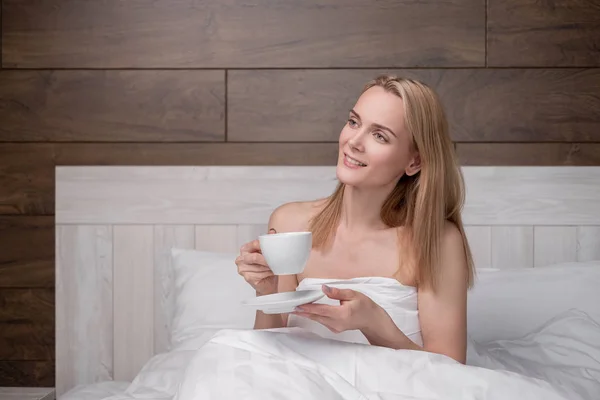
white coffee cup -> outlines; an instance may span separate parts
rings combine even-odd
[[[281,233],[267,234],[259,236],[259,240],[261,251],[268,265],[275,275],[284,275],[297,274],[302,272],[307,264],[312,246],[312,232],[283,232]]]

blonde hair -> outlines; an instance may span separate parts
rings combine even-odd
[[[367,83],[363,88],[363,92],[372,87],[377,86],[403,99],[406,126],[415,150],[419,152],[421,163],[421,170],[413,176],[403,175],[383,204],[380,215],[383,222],[390,227],[404,227],[406,235],[402,240],[409,254],[409,263],[415,268],[417,284],[435,289],[438,283],[442,237],[446,220],[454,223],[462,236],[468,271],[468,287],[472,286],[474,273],[472,257],[465,233],[461,217],[465,194],[464,181],[449,134],[448,122],[440,100],[434,91],[426,85],[415,80],[387,75],[382,75]],[[327,198],[324,206],[310,222],[310,229],[313,233],[313,247],[318,248],[329,247],[334,236],[339,222],[345,185],[340,182],[334,192]],[[406,261],[401,261],[401,265],[407,266]]]

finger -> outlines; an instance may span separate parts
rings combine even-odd
[[[264,266],[256,265],[241,264],[238,268],[238,272],[243,273],[267,273],[272,274],[272,272],[269,268]]]
[[[274,275],[270,272],[248,272],[243,274],[245,279],[250,281],[257,282],[258,282],[262,280],[273,276]]]
[[[260,252],[260,244],[258,239],[245,243],[240,249],[240,253],[243,255],[250,253]]]
[[[342,289],[331,287],[324,284],[322,288],[326,296],[332,299],[342,300],[345,301],[354,299],[356,296],[356,291],[349,289]]]
[[[239,255],[235,260],[235,264],[239,267],[246,265],[250,265],[258,267],[265,270],[269,268],[264,259],[260,254],[255,253],[250,253],[245,255]],[[254,254],[258,254],[255,257]]]
[[[327,326],[331,326],[333,322],[334,321],[330,318],[323,316],[304,312],[298,311],[293,311],[292,314],[309,319],[313,320]]]
[[[254,279],[258,280],[262,280],[266,278],[268,278],[274,276],[274,274],[270,271],[266,271],[268,272],[253,272],[249,273],[249,276]]]
[[[306,304],[298,307],[296,309],[301,312],[310,314],[317,315],[329,318],[335,318],[339,312],[339,306],[334,306],[322,304]]]
[[[266,260],[262,254],[260,253],[248,253],[243,256],[243,262],[246,264],[253,264],[258,265],[267,266],[267,264]]]

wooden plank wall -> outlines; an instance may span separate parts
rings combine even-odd
[[[465,165],[600,165],[600,2],[584,0],[533,1],[529,0],[372,1],[368,0],[153,0],[107,1],[53,0],[2,0],[0,101],[0,385],[52,385],[54,381],[54,166],[59,165],[329,165],[335,162],[336,140],[349,108],[366,80],[383,71],[420,78],[438,90],[447,108],[458,154]]]

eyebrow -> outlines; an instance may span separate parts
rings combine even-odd
[[[388,131],[390,133],[395,137],[397,137],[397,135],[389,128],[383,125],[376,123],[372,123],[372,127],[373,126],[382,130]],[[360,115],[353,109],[351,109],[350,112],[360,119],[361,119]]]

